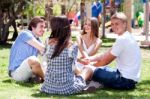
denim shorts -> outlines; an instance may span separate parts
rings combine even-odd
[[[98,68],[95,70],[92,78],[93,80],[103,84],[104,86],[116,89],[128,89],[126,90],[130,89],[134,89],[137,82],[133,80],[122,77],[121,73],[116,69],[111,68],[107,66],[103,68]]]

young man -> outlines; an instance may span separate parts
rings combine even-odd
[[[119,13],[115,13],[111,18],[111,25],[113,32],[117,34],[118,36],[115,43],[113,44],[112,48],[102,55],[100,55],[94,56],[84,60],[86,64],[89,64],[91,62],[97,62],[94,64],[96,67],[100,66],[104,66],[106,67],[98,68],[94,71],[93,77],[93,80],[97,81],[104,84],[104,86],[105,86],[117,89],[133,89],[138,81],[140,77],[141,58],[140,48],[139,47],[136,41],[132,35],[132,34],[127,31],[127,18],[124,13],[118,12]],[[114,60],[116,60],[117,64],[116,65],[116,69],[113,69],[107,66],[105,66],[113,61]]]
[[[34,75],[35,75],[41,78],[42,79],[44,78],[44,74],[41,67],[40,63],[37,57],[38,53],[41,53],[41,55],[44,51],[44,46],[39,38],[39,37],[43,36],[43,35],[45,31],[45,21],[43,17],[34,17],[29,24],[28,28],[29,29],[21,32],[20,32],[17,38],[11,48],[10,55],[8,71],[9,69],[9,76],[13,78],[14,80],[19,81],[23,81],[25,82]]]

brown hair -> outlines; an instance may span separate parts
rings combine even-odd
[[[45,20],[45,18],[41,16],[37,16],[33,18],[30,22],[28,27],[29,28],[27,29],[32,31],[32,27],[36,28],[38,23],[46,21]]]
[[[92,21],[91,22],[91,32],[95,34],[92,35],[98,38],[99,36],[99,24],[97,18],[93,17],[91,18],[87,18],[85,22],[88,20]],[[86,34],[85,29],[83,29],[82,35]]]
[[[71,32],[70,23],[66,16],[56,16],[58,17],[53,17],[50,22],[51,28],[51,32],[52,30],[50,37],[50,39],[54,38],[54,39],[58,40],[57,45],[56,43],[55,49],[53,53],[51,58],[53,58],[59,55],[62,51],[62,50],[68,46],[71,35]]]

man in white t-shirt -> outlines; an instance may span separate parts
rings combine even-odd
[[[141,56],[140,49],[136,41],[132,35],[132,34],[127,31],[127,18],[125,14],[121,12],[117,12],[119,13],[115,13],[111,18],[111,25],[113,32],[117,34],[118,36],[118,37],[112,47],[112,48],[102,55],[93,56],[87,59],[84,59],[85,64],[89,64],[91,62],[95,62],[94,66],[98,67],[102,66],[106,66],[102,68],[97,68],[94,72],[92,79],[95,81],[102,83],[105,86],[117,89],[133,89],[138,81],[140,77],[141,60]],[[116,69],[111,68],[107,66],[105,65],[107,65],[113,61],[114,60],[116,60]]]

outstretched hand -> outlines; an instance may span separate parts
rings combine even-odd
[[[82,64],[87,65],[91,64],[90,63],[90,59],[88,58],[83,58],[82,60],[81,58],[79,62]]]

